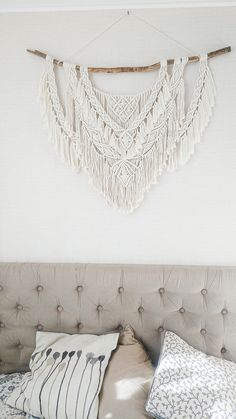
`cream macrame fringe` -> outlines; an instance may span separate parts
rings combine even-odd
[[[212,109],[215,104],[216,90],[213,78],[209,68],[205,56],[200,60],[199,73],[194,90],[193,96],[185,119],[183,124],[179,131],[177,140],[176,141],[176,146],[173,151],[169,156],[167,164],[167,169],[173,171],[181,165],[184,165],[191,157],[194,153],[196,144],[200,142],[203,133],[209,122],[212,115]]]
[[[58,94],[52,59],[48,56],[46,70],[41,83],[41,101],[48,123],[52,140],[63,160],[77,170],[80,165],[88,173],[93,183],[102,193],[111,205],[129,212],[138,207],[146,192],[152,184],[156,183],[163,171],[176,169],[180,165],[186,163],[194,152],[195,145],[199,142],[202,134],[209,121],[215,101],[215,88],[212,76],[207,63],[207,57],[203,56],[200,61],[198,74],[189,108],[185,113],[185,101],[184,70],[187,62],[186,58],[176,60],[173,67],[172,76],[168,74],[166,61],[162,62],[158,77],[152,89],[138,95],[128,96],[110,95],[95,89],[92,85],[86,68],[81,68],[79,82],[77,77],[77,73],[74,65],[64,64],[66,79],[66,104],[64,113]]]
[[[67,95],[67,104],[70,100],[70,111],[67,106],[67,117],[66,119],[58,96],[52,58],[47,57],[46,71],[44,73],[40,85],[39,95],[44,119],[45,119],[49,128],[51,142],[54,144],[58,153],[64,162],[71,166],[73,170],[78,171],[80,168],[80,162],[78,148],[78,136],[73,129],[73,118],[72,109],[73,105],[71,95]]]

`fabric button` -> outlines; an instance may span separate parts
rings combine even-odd
[[[80,322],[77,324],[77,328],[80,330],[83,329],[84,326],[82,322]]]
[[[221,348],[221,353],[223,354],[227,352],[226,348],[224,347]]]
[[[17,343],[17,347],[20,351],[21,350],[23,349],[23,345],[19,343],[18,345]]]
[[[122,332],[124,328],[123,327],[122,325],[118,325],[117,330],[119,331],[117,332]]]
[[[207,290],[206,289],[202,289],[201,292],[202,295],[206,295],[207,294]]]
[[[159,287],[159,292],[160,294],[164,294],[165,292],[165,290],[162,286],[160,289]]]
[[[139,314],[140,313],[143,313],[144,311],[144,309],[141,305],[138,309]]]
[[[100,305],[97,306],[97,311],[100,312],[103,310],[103,307]]]
[[[42,285],[38,285],[37,287],[37,291],[40,292],[44,291],[42,290],[44,289]]]
[[[5,326],[6,325],[2,322],[0,322],[0,328],[4,328]]]
[[[179,311],[181,314],[185,313],[185,310],[182,306],[179,310]]]
[[[222,315],[224,315],[228,314],[228,310],[225,308],[223,308],[221,312]]]
[[[200,332],[202,335],[206,335],[207,333],[206,328],[205,330],[204,328],[200,330]]]
[[[120,286],[118,290],[118,291],[120,294],[124,292],[124,287],[122,286]]]
[[[60,312],[64,311],[63,310],[63,307],[60,305],[57,306],[57,311]]]
[[[36,328],[38,331],[42,331],[44,328],[42,324],[38,324],[36,327]]]
[[[158,329],[159,333],[165,332],[164,331],[164,329],[161,325]]]
[[[23,309],[23,308],[22,304],[17,304],[17,306],[16,307],[18,311],[24,310]]]
[[[79,293],[83,291],[83,286],[82,285],[78,285],[77,288],[77,292]]]

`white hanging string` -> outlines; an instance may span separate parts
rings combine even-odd
[[[174,38],[167,34],[145,19],[132,11],[128,10],[127,9],[126,13],[122,13],[122,14],[119,18],[114,21],[103,30],[97,34],[91,39],[83,45],[78,49],[76,50],[69,56],[65,58],[65,61],[69,61],[74,55],[79,53],[83,51],[83,50],[87,48],[97,40],[101,38],[102,36],[119,23],[124,19],[128,17],[132,14],[133,17],[143,23],[150,28],[153,29],[160,35],[164,38],[167,39],[182,49],[183,49],[189,54],[195,54],[195,52]]]
[[[177,40],[166,33],[162,31],[154,25],[142,17],[141,17],[137,14],[133,12],[133,16],[138,20],[142,22],[147,26],[153,29],[164,38],[165,38],[172,42],[189,53],[191,54],[195,54],[195,52],[187,47],[183,44]]]
[[[127,13],[121,13],[123,14],[119,16],[119,18],[114,21],[103,30],[97,34],[87,42],[78,49],[76,50],[71,54],[64,60],[66,61],[70,60],[74,55],[81,52],[88,47],[97,40],[99,39],[106,33],[111,29],[125,18],[127,17]]]

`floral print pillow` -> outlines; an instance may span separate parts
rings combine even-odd
[[[207,355],[195,349],[175,334],[173,332],[167,331],[165,335],[163,346],[158,366],[155,373],[151,390],[146,406],[146,411],[155,418],[164,419],[236,419],[236,363]]]

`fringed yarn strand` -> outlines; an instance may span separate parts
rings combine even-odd
[[[49,57],[47,57],[46,64],[46,70],[42,78],[40,85],[40,100],[43,113],[49,129],[51,142],[54,144],[56,149],[62,160],[72,167],[76,171],[78,171],[80,167],[80,160],[77,151],[78,136],[73,130],[72,111],[68,120],[65,117],[63,109],[59,99],[55,78],[53,60]]]
[[[179,166],[185,164],[191,157],[194,153],[196,144],[200,142],[203,133],[209,122],[212,115],[212,109],[215,104],[216,90],[214,81],[210,70],[207,64],[207,56],[202,56],[200,60],[199,73],[195,85],[193,96],[183,124],[179,131],[175,147],[172,156],[170,152],[168,163],[168,170],[174,170]]]

